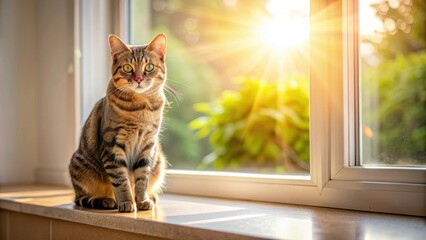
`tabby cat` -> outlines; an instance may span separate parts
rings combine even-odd
[[[112,77],[109,83],[105,97],[98,101],[87,120],[82,130],[79,147],[73,155],[69,167],[72,182],[75,192],[75,203],[80,206],[101,209],[117,209],[121,212],[134,212],[134,202],[138,210],[147,210],[152,209],[157,199],[157,195],[161,190],[165,173],[166,160],[159,141],[158,136],[162,120],[163,111],[166,101],[164,90],[166,75],[165,55],[166,39],[164,35],[160,33],[149,45],[135,46],[127,45],[115,35],[109,35],[109,43],[112,61]]]

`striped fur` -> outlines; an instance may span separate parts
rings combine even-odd
[[[79,147],[73,155],[69,167],[70,174],[75,193],[75,203],[80,206],[101,209],[117,209],[121,212],[129,212],[134,211],[134,203],[139,210],[148,210],[153,207],[163,183],[166,160],[158,138],[166,100],[163,90],[166,77],[166,68],[164,59],[165,47],[165,35],[158,35],[150,44],[142,46],[129,46],[123,43],[118,37],[111,35],[109,39],[112,61],[112,77],[108,86],[106,96],[95,105],[82,130]],[[126,72],[123,68],[127,63],[133,68],[132,72]],[[153,71],[147,71],[147,64],[154,64]]]

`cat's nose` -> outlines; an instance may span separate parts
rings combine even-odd
[[[134,79],[137,83],[141,83],[143,79],[142,77],[135,77]]]

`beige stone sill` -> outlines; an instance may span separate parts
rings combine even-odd
[[[116,211],[94,210],[77,207],[73,203],[73,190],[64,187],[37,185],[0,186],[0,207],[3,211],[23,213],[55,220],[59,220],[126,232],[167,239],[317,239],[363,239],[371,237],[373,239],[426,239],[426,228],[424,219],[416,217],[351,211],[314,207],[306,207],[300,206],[217,199],[166,194],[161,197],[158,206],[152,211],[129,213],[120,213]],[[8,226],[2,219],[2,229]]]

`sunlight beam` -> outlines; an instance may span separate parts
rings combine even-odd
[[[290,14],[272,18],[265,20],[262,24],[258,26],[257,31],[255,31],[259,33],[257,37],[260,42],[262,42],[269,48],[273,51],[277,51],[280,53],[284,50],[288,48],[292,48],[297,46],[309,39],[309,18],[305,17],[301,17],[293,16]]]

